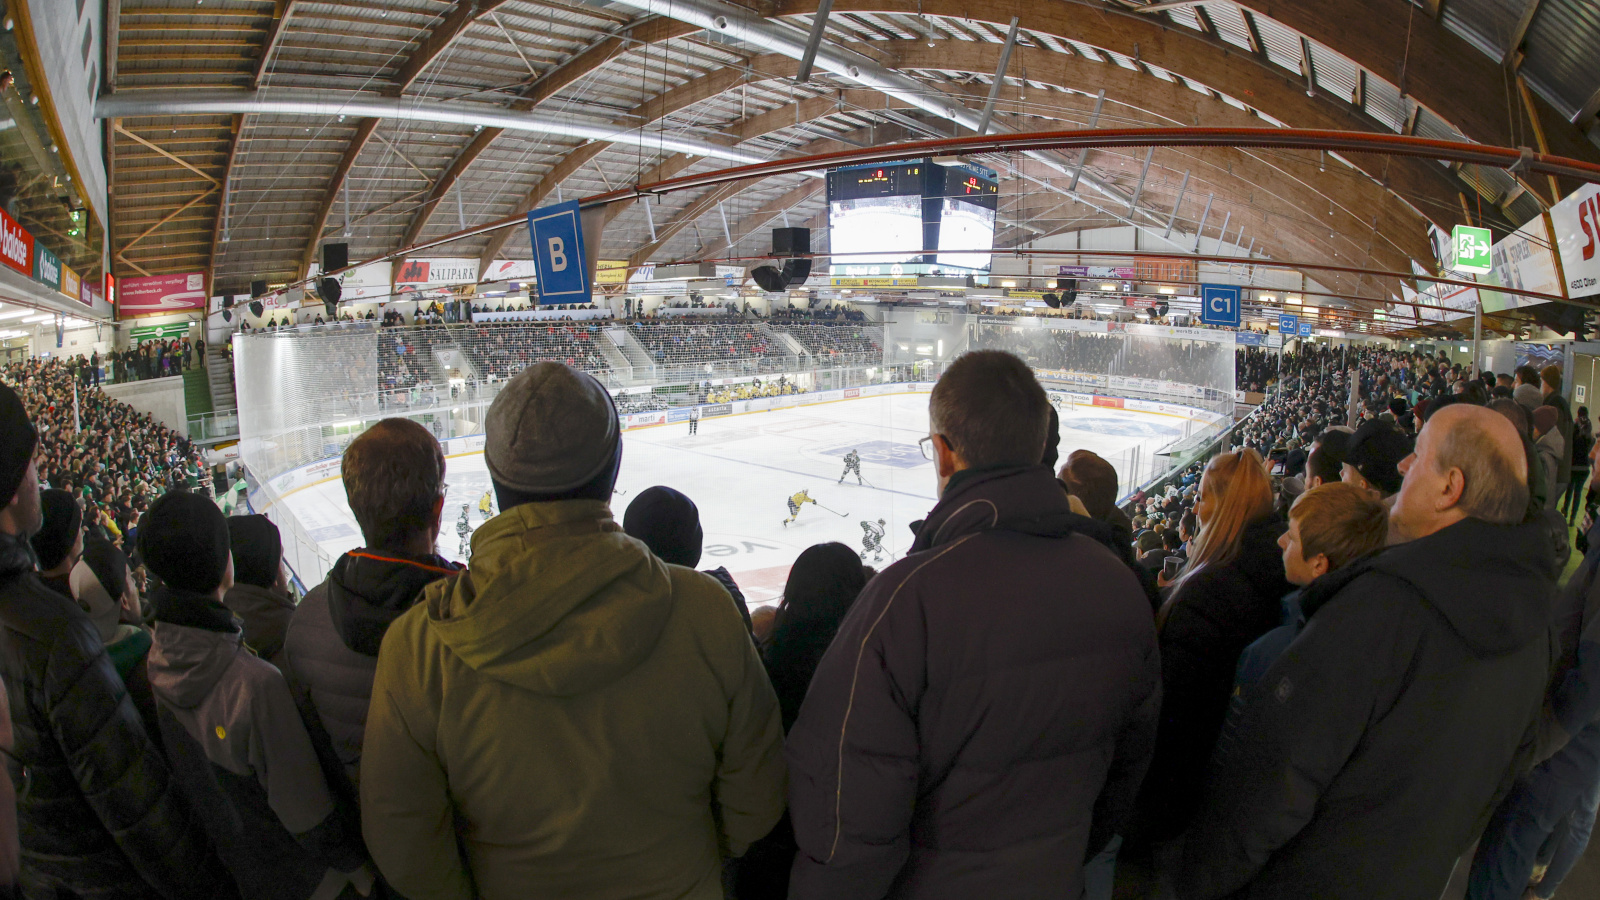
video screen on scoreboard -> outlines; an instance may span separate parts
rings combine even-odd
[[[899,263],[916,261],[920,256],[923,240],[922,204],[919,195],[872,197],[830,202],[829,241],[835,262],[874,263]]]
[[[985,271],[990,268],[995,229],[996,211],[985,206],[947,197],[941,203],[937,261],[938,265]]]

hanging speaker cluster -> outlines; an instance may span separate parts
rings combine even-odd
[[[1073,305],[1077,299],[1077,279],[1057,279],[1050,284],[1052,291],[1043,294],[1042,298],[1048,307],[1055,308]]]
[[[801,255],[801,258],[789,258],[784,260],[780,267],[775,265],[763,265],[752,270],[751,276],[764,291],[771,293],[783,292],[792,285],[804,283],[809,277],[811,271],[810,248],[810,228],[774,228],[772,238],[773,256]]]

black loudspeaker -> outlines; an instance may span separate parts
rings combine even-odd
[[[342,291],[341,284],[337,278],[329,277],[318,278],[315,284],[315,291],[318,297],[329,303],[339,303]]]
[[[227,310],[232,308],[234,304],[234,297],[230,294],[222,295],[221,304],[222,309]]]
[[[772,246],[774,255],[801,255],[810,253],[810,229],[806,228],[790,227],[792,228],[774,228],[772,235]]]
[[[253,280],[251,283],[250,292],[252,297],[259,297],[267,293],[267,282],[264,280]]]
[[[334,321],[337,317],[337,305],[334,301],[324,300],[324,308],[328,321]]]
[[[775,267],[770,265],[763,265],[751,270],[751,276],[762,289],[769,293],[778,293],[786,290],[788,282],[784,274]]]
[[[1164,317],[1168,315],[1170,308],[1168,301],[1159,301],[1154,308],[1155,315],[1159,317]]]
[[[1044,293],[1042,298],[1046,305],[1051,308],[1058,308],[1062,305],[1060,297],[1054,293]]]
[[[1066,279],[1064,283],[1058,280],[1057,287],[1064,291],[1062,298],[1063,305],[1072,305],[1076,303],[1078,290],[1077,279]]]
[[[225,322],[230,322],[232,318],[231,310],[225,308],[222,312],[222,317]]]
[[[784,261],[781,274],[786,285],[794,285],[804,283],[809,276],[812,267],[810,258],[797,258]]]
[[[322,272],[327,273],[346,268],[348,264],[348,243],[324,243],[322,247]]]
[[[262,316],[264,312],[263,304],[258,300],[252,300],[249,305],[249,308],[252,315],[258,318]]]

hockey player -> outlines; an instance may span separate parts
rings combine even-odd
[[[860,523],[864,533],[862,538],[863,549],[859,554],[862,560],[866,560],[868,552],[872,552],[874,561],[880,561],[882,550],[882,540],[885,535],[885,520],[881,518],[875,524],[865,520]]]
[[[696,435],[700,418],[700,408],[697,406],[690,408],[689,417],[689,435]]]
[[[857,449],[853,449],[843,458],[844,466],[844,470],[838,482],[843,483],[844,479],[853,473],[857,479],[858,485],[863,484],[861,473],[859,453]]]
[[[480,498],[478,504],[478,508],[481,516],[485,521],[494,515],[492,491],[486,490]]]
[[[466,503],[461,506],[461,512],[456,527],[459,539],[459,548],[458,553],[463,559],[467,557],[470,545],[469,538],[472,529],[469,522],[469,507]]]
[[[798,513],[803,505],[807,503],[817,503],[814,499],[810,498],[807,490],[803,490],[791,496],[787,501],[787,504],[790,515],[783,523],[785,527],[798,517]]]

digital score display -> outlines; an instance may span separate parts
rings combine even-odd
[[[920,195],[923,191],[926,166],[922,163],[844,168],[828,172],[828,196],[830,200],[849,200],[873,197]]]
[[[941,197],[962,199],[979,204],[989,209],[995,209],[998,190],[997,182],[974,174],[969,170],[957,167],[945,167]]]

